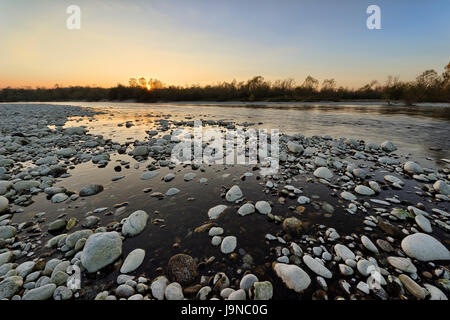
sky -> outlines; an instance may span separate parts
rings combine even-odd
[[[450,60],[450,0],[386,0],[342,0],[338,1],[296,0],[129,0],[125,1],[115,0],[42,0],[38,1],[18,0],[0,0],[0,87],[45,87],[79,85],[110,87],[119,83],[127,84],[130,77],[156,78],[167,84],[179,85],[208,84],[231,80],[243,81],[259,74],[268,80],[294,78],[301,84],[308,74],[320,80],[334,78],[339,86],[357,88],[373,80],[384,82],[388,75],[400,76],[400,80],[411,80],[426,69],[434,69],[440,73]],[[66,26],[67,15],[66,10],[69,5],[78,5],[81,10],[81,30],[69,30]],[[366,26],[367,15],[366,10],[369,5],[378,5],[381,10],[381,30],[369,30]]]

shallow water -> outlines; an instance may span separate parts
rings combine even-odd
[[[411,154],[417,161],[424,161],[423,165],[429,165],[428,157],[438,160],[442,158],[450,159],[450,104],[429,104],[407,107],[398,105],[390,106],[385,104],[363,103],[218,103],[170,103],[160,104],[97,102],[66,102],[65,104],[104,109],[114,113],[113,117],[103,117],[99,124],[90,128],[92,133],[111,134],[110,128],[118,123],[141,118],[142,131],[137,127],[120,131],[117,126],[113,136],[116,140],[122,141],[127,137],[143,138],[147,118],[143,117],[148,114],[169,114],[175,119],[184,119],[189,116],[192,120],[207,119],[232,121],[239,123],[247,122],[254,123],[255,128],[278,129],[287,134],[300,133],[306,136],[319,135],[328,135],[334,138],[342,137],[359,139],[379,144],[386,140],[391,140],[399,148],[398,153],[405,154]]]

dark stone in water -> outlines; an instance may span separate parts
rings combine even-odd
[[[402,238],[405,236],[401,230],[397,227],[385,221],[381,220],[380,220],[377,226],[387,234],[395,238]]]
[[[102,185],[89,185],[87,186],[86,186],[80,191],[79,195],[83,197],[95,195],[103,191],[104,189]]]
[[[168,273],[170,280],[180,283],[182,285],[186,285],[192,283],[198,275],[197,268],[197,264],[191,256],[184,254],[176,254],[169,259],[168,264]]]

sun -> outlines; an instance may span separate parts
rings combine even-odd
[[[151,85],[149,84],[146,85],[148,91],[152,90],[151,89]]]

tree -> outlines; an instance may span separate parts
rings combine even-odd
[[[319,81],[311,76],[307,76],[307,77],[302,85],[303,88],[308,89],[313,91],[317,90],[319,83]]]
[[[141,77],[141,79],[140,77],[138,81],[139,85],[139,86],[144,87],[146,88],[147,86],[147,82],[145,78],[143,77]]]
[[[334,91],[336,86],[336,82],[335,79],[325,79],[322,84],[321,90],[324,91]]]
[[[138,82],[137,82],[136,78],[130,78],[129,81],[129,86],[132,87],[136,87],[138,86]]]
[[[416,78],[417,83],[422,86],[426,88],[428,88],[436,86],[439,82],[439,77],[438,73],[435,70],[431,69],[425,71],[420,75]]]

